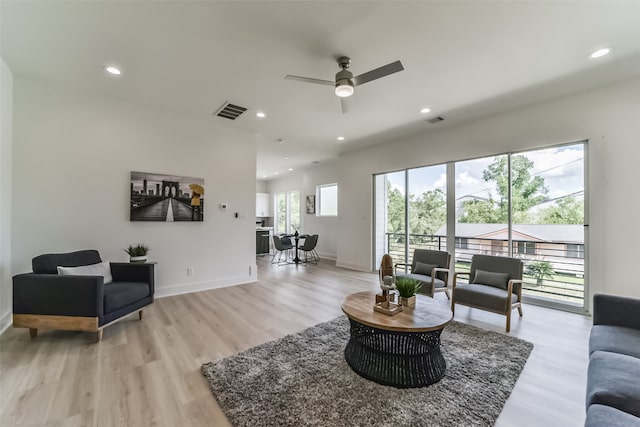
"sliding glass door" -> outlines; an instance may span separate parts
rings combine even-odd
[[[473,254],[482,254],[500,256],[508,256],[508,219],[509,213],[508,158],[507,154],[499,156],[455,162],[456,183],[455,188],[455,254],[456,271],[468,272]]]
[[[468,271],[472,255],[479,254],[520,258],[524,264],[524,297],[542,304],[584,307],[585,287],[585,142],[451,163],[450,177],[455,177],[455,197],[446,198],[447,177],[445,164],[376,175],[374,180],[375,188],[375,267],[384,253],[390,253],[395,262],[411,262],[413,250],[419,248],[447,250],[454,255],[456,271]],[[447,244],[447,220],[455,226],[453,244]]]
[[[438,165],[384,174],[376,175],[376,264],[384,253],[390,254],[396,263],[411,263],[414,249],[418,248],[446,250],[446,165]]]
[[[456,213],[455,252],[456,266],[459,271],[468,270],[472,254],[519,257],[525,263],[523,296],[543,303],[560,304],[583,307],[585,294],[584,267],[585,242],[584,229],[584,143],[569,145],[459,162],[455,162],[456,178]]]
[[[585,291],[585,227],[584,144],[572,145],[519,153],[512,156],[512,182],[514,206],[522,213],[513,217],[511,257],[521,258],[525,262],[524,295],[537,299],[574,305],[582,307],[584,303]],[[535,197],[526,197],[534,186],[536,190]]]

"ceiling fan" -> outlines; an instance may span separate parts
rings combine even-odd
[[[337,59],[338,64],[341,69],[336,75],[334,81],[290,75],[286,75],[285,79],[293,80],[331,86],[335,86],[335,94],[340,97],[342,110],[343,114],[348,112],[348,106],[345,99],[353,95],[355,87],[400,71],[405,69],[400,61],[396,61],[354,77],[352,73],[348,70],[351,63],[351,58],[344,56]]]

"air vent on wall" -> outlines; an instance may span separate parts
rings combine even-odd
[[[426,120],[430,123],[433,124],[440,122],[444,120],[444,118],[440,116]]]
[[[226,101],[223,105],[214,115],[232,120],[236,119],[241,115],[247,110],[247,108],[232,104]]]

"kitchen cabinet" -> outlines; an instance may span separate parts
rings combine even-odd
[[[272,217],[273,215],[271,207],[271,197],[269,193],[256,193],[256,217]]]
[[[269,243],[271,234],[269,230],[256,230],[256,254],[269,254],[270,250],[270,245]]]

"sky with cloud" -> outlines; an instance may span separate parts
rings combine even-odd
[[[525,152],[516,154],[524,155],[534,163],[530,174],[543,177],[549,190],[548,196],[551,200],[572,194],[582,197],[584,189],[584,144],[579,144],[570,145]],[[468,196],[487,198],[490,194],[497,195],[494,183],[484,181],[483,172],[497,157],[493,156],[460,162],[456,162],[456,199]],[[446,165],[441,165],[426,167],[409,170],[409,189],[411,194],[419,195],[426,191],[438,188],[446,192]],[[404,172],[397,172],[387,175],[393,187],[398,189],[404,194]]]

